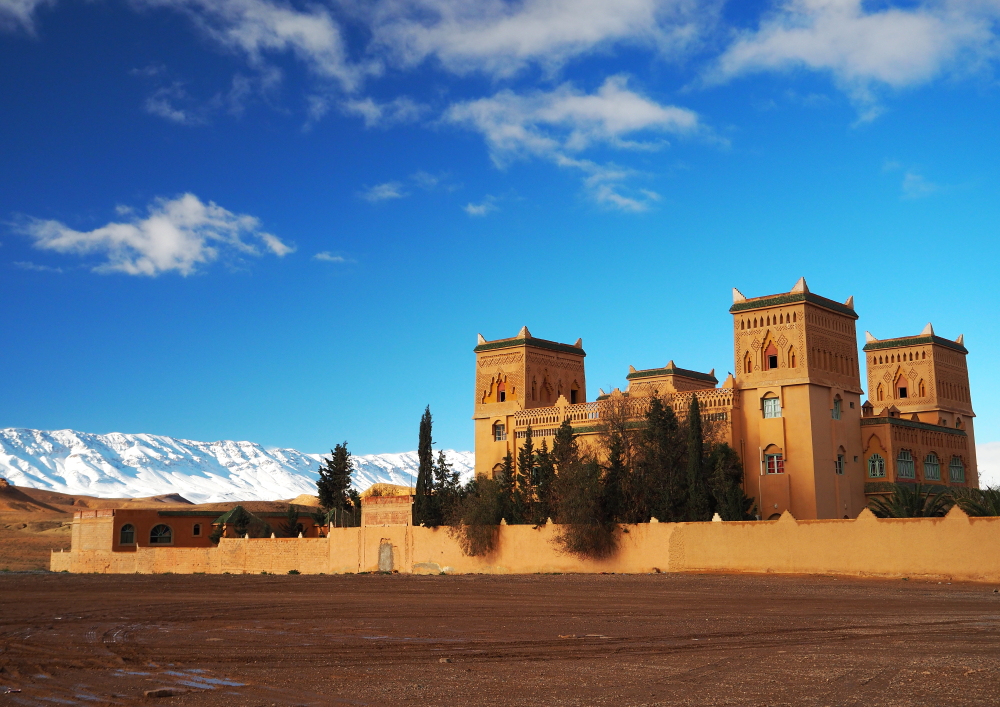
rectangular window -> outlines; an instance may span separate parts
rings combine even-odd
[[[777,355],[769,355],[768,358],[768,369],[774,369],[778,368],[778,359]]]
[[[907,391],[907,387],[901,387],[898,389],[899,393],[899,398],[904,399],[908,397]]]
[[[576,404],[577,402],[577,395],[578,391],[574,389],[570,391],[570,403],[572,404]]]
[[[964,483],[965,479],[964,470],[964,465],[959,457],[953,457],[949,466],[949,473],[950,481],[954,483]]]
[[[764,418],[777,418],[781,417],[781,410],[778,398],[763,398],[763,408]]]
[[[842,416],[842,400],[838,398],[834,400],[834,405],[832,411],[832,419],[836,420],[840,420]]]
[[[897,458],[897,478],[906,479],[915,479],[915,464],[909,451],[905,450],[901,450]]]
[[[769,454],[765,456],[765,466],[767,474],[779,474],[784,473],[783,462],[783,458],[782,454]]]
[[[924,464],[924,480],[940,481],[940,464],[936,455],[927,455]]]
[[[494,426],[495,441],[506,441],[507,437],[506,429],[504,424],[497,423]]]
[[[835,463],[835,473],[838,475],[844,475],[844,455],[838,453]]]

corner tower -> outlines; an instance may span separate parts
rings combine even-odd
[[[736,289],[733,294],[734,350],[737,388],[741,390],[742,405],[734,420],[733,439],[744,462],[746,495],[755,497],[761,519],[775,518],[787,509],[798,519],[856,517],[865,504],[859,429],[861,414],[861,395],[853,297],[842,303],[812,294],[802,277],[790,292],[748,299]]]
[[[534,338],[525,326],[515,337],[488,341],[480,335],[474,351],[476,355],[476,383],[474,404],[476,475],[491,477],[496,466],[501,463],[507,452],[514,453],[514,413],[527,409],[552,406],[561,395],[570,404],[587,402],[584,360],[586,355],[580,338],[573,345]]]
[[[919,335],[879,340],[867,332],[865,347],[869,402],[866,406],[862,431],[868,483],[909,481],[929,484],[978,486],[978,471],[974,438],[973,420],[975,416],[972,406],[964,336],[951,340],[937,336],[929,322]]]

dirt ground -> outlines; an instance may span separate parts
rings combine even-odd
[[[387,575],[310,576],[192,575],[122,576],[0,573],[0,705],[121,705],[146,704],[214,706],[377,705],[994,705],[1000,702],[1000,595],[986,585],[812,577],[694,575],[423,576]],[[154,688],[186,693],[155,699],[143,695]]]

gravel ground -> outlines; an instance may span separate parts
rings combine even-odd
[[[0,574],[0,705],[276,705],[808,705],[1000,705],[1000,594],[987,585],[817,577],[658,574],[654,575],[406,576],[401,575],[271,576]]]

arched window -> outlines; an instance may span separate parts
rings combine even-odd
[[[788,354],[788,364],[790,368],[795,368],[797,364],[796,359],[796,355],[794,347],[789,347]]]
[[[906,450],[900,450],[897,459],[896,477],[902,479],[915,479],[915,465],[910,451]]]
[[[876,453],[871,456],[868,461],[868,476],[871,478],[885,478],[885,462],[882,456]]]
[[[949,478],[952,483],[964,483],[965,479],[964,468],[963,462],[959,456],[953,456],[949,465]]]
[[[780,449],[774,445],[769,445],[764,451],[764,464],[766,474],[779,474],[784,473],[783,459],[783,455]]]
[[[153,527],[153,528],[150,532],[150,544],[172,544],[172,531],[170,527],[164,524],[160,524]]]
[[[497,402],[506,402],[506,387],[505,382],[502,381],[497,384]]]
[[[507,434],[505,424],[500,422],[496,422],[493,426],[494,438],[495,441],[507,441]]]
[[[897,379],[895,385],[897,399],[904,399],[908,398],[908,380],[901,374]]]
[[[940,463],[938,458],[935,453],[930,453],[925,457],[924,464],[924,479],[930,481],[938,481],[941,479],[940,472]]]
[[[882,384],[878,384],[876,391],[876,396],[878,401],[882,401],[884,398],[884,392]]]
[[[744,372],[748,374],[752,373],[753,369],[753,365],[752,358],[750,352],[746,352],[744,359]]]
[[[921,357],[922,359],[926,359],[926,351],[922,352],[922,356]]]
[[[920,397],[926,397],[926,390],[924,381],[921,378],[918,385],[918,393]]]
[[[135,527],[131,524],[124,524],[120,530],[120,544],[125,545],[130,545],[135,544]]]
[[[200,523],[195,523],[192,530],[192,535],[196,537],[202,536],[201,535],[201,531],[202,527]]]
[[[833,401],[833,407],[831,412],[833,420],[840,420],[842,416],[842,399],[838,394]]]
[[[745,330],[745,320],[741,320],[741,330]]]
[[[768,394],[762,401],[764,418],[780,418],[781,416],[780,400],[773,394]]]
[[[844,475],[844,465],[846,457],[846,451],[842,445],[838,450],[837,456],[835,462],[835,474],[840,475]]]
[[[754,328],[757,328],[757,318],[753,318]]]
[[[778,350],[772,341],[767,347],[764,353],[763,360],[764,370],[774,369],[778,367]]]

